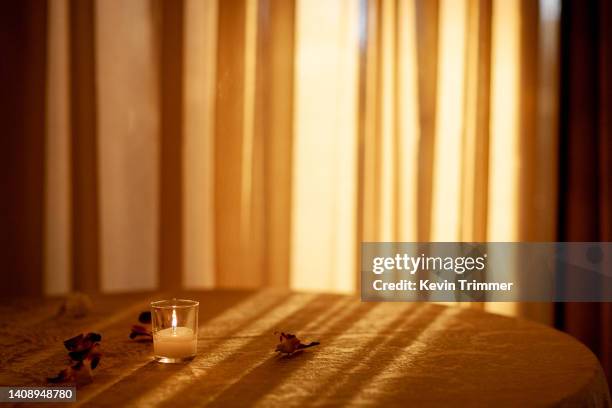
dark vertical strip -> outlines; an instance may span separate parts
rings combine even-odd
[[[418,179],[418,225],[417,236],[419,241],[428,241],[430,237],[432,193],[434,141],[436,128],[436,108],[437,86],[439,5],[437,0],[418,0],[416,4],[417,18],[417,47],[419,115],[421,134],[421,140],[419,148]]]
[[[534,199],[537,195],[536,145],[538,113],[538,77],[539,29],[539,3],[531,0],[522,0],[520,7],[521,18],[520,25],[520,62],[519,123],[520,134],[519,147],[521,162],[519,177],[519,219],[523,221],[519,223],[518,233],[521,240],[528,241],[536,240],[538,233],[538,224],[528,221],[533,218],[536,206]]]
[[[599,63],[598,59],[599,21],[597,2],[585,2],[563,1],[562,6],[561,33],[562,42],[560,151],[559,206],[559,241],[596,241],[600,239],[599,233],[601,217],[599,202],[599,142],[598,137]],[[601,356],[601,332],[602,328],[599,324],[602,309],[599,303],[566,303],[557,312],[562,313],[562,317],[557,319],[562,328],[589,346],[597,355]],[[565,285],[579,285],[580,281],[566,281]]]
[[[214,158],[215,156],[214,175],[215,239],[216,281],[218,286],[235,286],[245,283],[240,279],[242,266],[241,259],[241,230],[240,225],[241,203],[241,182],[244,96],[245,16],[245,0],[224,0],[218,2],[217,67],[217,81],[215,115]]]
[[[599,86],[599,135],[600,169],[600,212],[601,216],[600,229],[600,239],[604,241],[612,241],[612,0],[599,0],[600,7],[599,12],[599,50],[598,66]]]
[[[599,33],[600,37],[599,50],[599,75],[600,79],[599,94],[599,132],[600,142],[599,146],[600,158],[600,241],[612,241],[612,0],[600,0],[599,19]],[[603,366],[608,376],[608,383],[612,383],[612,302],[600,304],[602,309],[600,322],[601,326],[601,340],[602,348],[600,357]]]
[[[263,146],[263,160],[256,160],[255,165],[263,165],[263,182],[264,212],[263,216],[265,253],[263,269],[265,273],[264,282],[267,286],[280,287],[288,287],[291,253],[291,219],[292,197],[291,193],[293,135],[294,63],[295,0],[260,0],[258,11],[257,60],[256,106],[255,119],[255,145]]]
[[[96,80],[95,4],[93,0],[71,0],[70,5],[70,105],[72,152],[72,205],[73,211],[72,234],[73,240],[72,259],[73,289],[88,292],[95,292],[99,290],[100,257],[99,252],[99,189],[97,135],[97,103]]]
[[[1,83],[0,102],[0,121],[3,135],[0,139],[0,162],[3,166],[0,177],[0,251],[2,278],[0,295],[41,295],[43,290],[44,166],[47,39],[47,1],[29,1],[1,2],[0,7],[0,79]]]
[[[567,148],[568,142],[568,123],[569,105],[568,100],[570,93],[567,85],[569,81],[570,48],[569,44],[571,24],[571,20],[568,8],[570,0],[563,0],[561,4],[560,31],[560,42],[559,46],[560,52],[559,97],[559,142],[558,171],[558,186],[557,241],[566,241],[565,224],[565,215],[567,212],[567,207],[566,198],[568,194],[568,188],[564,181],[568,179],[569,170],[566,165],[568,161],[568,152]],[[559,302],[554,304],[554,326],[561,330],[566,330],[566,306],[565,302]],[[558,287],[562,290],[566,282],[557,282]]]
[[[183,26],[184,0],[161,1],[160,64],[161,117],[160,167],[159,246],[159,287],[175,290],[181,288],[183,280],[182,273],[183,268],[182,255],[183,238],[182,234],[183,172],[183,128],[182,123],[183,101]]]

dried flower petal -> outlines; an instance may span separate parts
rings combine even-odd
[[[139,342],[152,342],[152,334],[150,329],[140,325],[133,325],[129,338],[135,340]]]
[[[101,335],[96,333],[88,333],[86,334],[80,334],[64,341],[64,345],[69,352],[68,354],[71,360],[70,365],[63,369],[54,377],[47,378],[47,381],[52,383],[65,382],[73,382],[80,384],[91,382],[92,378],[92,370],[96,368],[99,364],[101,357],[100,347]]]
[[[79,351],[91,348],[95,342],[101,342],[101,335],[96,333],[90,332],[85,335],[81,333],[79,335],[64,341],[64,345],[67,350],[72,351]]]
[[[133,325],[130,335],[129,334],[130,339],[134,340],[138,342],[152,342],[151,315],[151,311],[142,311],[138,317],[138,321],[143,325]]]
[[[142,312],[141,312],[138,318],[138,320],[140,323],[147,324],[151,324],[151,312],[149,311],[144,311]]]
[[[280,332],[279,343],[276,347],[275,351],[287,354],[291,354],[299,350],[318,345],[321,343],[317,342],[311,342],[307,344],[303,344],[295,335],[288,333]]]

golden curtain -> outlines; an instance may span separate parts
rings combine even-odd
[[[189,287],[289,287],[294,289],[354,292],[358,286],[359,244],[363,241],[553,241],[555,236],[557,101],[559,0],[333,0],[191,0],[77,1],[59,0],[48,3],[48,29],[45,239],[45,292],[58,294],[71,289],[113,291]],[[525,313],[547,321],[547,306],[493,305],[486,308],[509,313]]]

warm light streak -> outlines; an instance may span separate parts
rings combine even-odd
[[[160,124],[159,59],[157,48],[156,23],[151,17],[151,3],[147,0],[107,0],[95,2],[95,51],[97,95],[97,127],[99,187],[100,257],[100,285],[103,292],[149,290],[156,288],[158,277],[159,169]]]
[[[488,228],[487,237],[489,241],[515,241],[518,237],[518,177],[520,168],[519,151],[519,117],[518,94],[520,87],[519,77],[520,43],[520,0],[496,0],[493,5],[492,38],[490,152],[489,207]]]
[[[245,40],[244,85],[243,124],[242,149],[241,186],[241,214],[240,231],[241,249],[246,252],[249,247],[251,239],[251,224],[253,184],[253,150],[255,103],[255,93],[257,30],[257,0],[245,0],[246,7],[245,18]]]
[[[398,21],[402,22],[397,26],[398,34],[398,50],[397,61],[398,77],[397,90],[399,94],[397,99],[398,107],[398,149],[400,153],[400,159],[398,165],[398,218],[396,222],[398,226],[397,241],[412,242],[417,241],[418,166],[420,129],[419,122],[418,90],[417,86],[418,74],[417,70],[416,29],[416,19],[415,0],[399,0],[398,5]]]
[[[461,155],[464,120],[464,102],[466,39],[467,13],[467,0],[441,0],[439,4],[439,45],[436,130],[434,145],[434,157],[432,202],[431,241],[459,241],[460,226]]]
[[[217,36],[217,0],[187,0],[185,4],[184,17],[185,58],[183,87],[184,99],[184,125],[183,174],[184,178],[183,223],[183,280],[186,287],[193,288],[209,288],[214,286],[215,275],[214,270],[215,261],[214,240],[214,145]]]
[[[354,291],[356,270],[356,206],[357,96],[359,37],[359,2],[351,0],[334,1],[318,0],[297,0],[296,5],[293,174],[292,209],[291,285],[292,289],[340,291],[349,292]]]
[[[177,325],[177,320],[176,309],[173,309],[172,312],[172,318],[171,322],[172,330],[174,334],[176,333]]]
[[[45,206],[46,204],[44,251],[45,269],[44,277],[45,293],[49,295],[64,294],[71,290],[71,232],[71,209],[70,144],[69,83],[68,71],[69,55],[68,0],[59,0],[48,3],[48,36],[47,107],[47,127],[45,159]]]
[[[407,323],[416,320],[425,308],[420,308],[413,313],[414,304],[387,303],[380,303],[366,312],[362,317],[343,329],[345,333],[371,333],[367,336],[350,336],[350,341],[354,350],[351,354],[346,356],[346,368],[340,367],[336,370],[332,370],[327,376],[320,372],[312,386],[310,395],[295,396],[295,405],[306,405],[313,403],[312,396],[316,394],[316,402],[323,402],[336,389],[344,385],[352,377],[349,375],[337,375],[341,373],[347,373],[355,367],[355,359],[361,360],[371,353],[375,353],[380,347],[384,347],[384,339],[373,346],[370,343],[373,338],[388,338],[390,333],[398,329],[397,320],[398,315],[410,316],[403,322]],[[273,404],[275,395],[284,395],[292,390],[292,383],[304,374],[298,371],[289,375],[279,384],[274,393],[270,393],[260,401],[262,406]],[[340,334],[326,341],[326,347],[343,349],[346,347],[347,337]],[[315,367],[323,363],[328,358],[323,353],[317,353],[312,356],[308,363]],[[337,320],[343,320],[346,314],[349,318],[355,311],[353,307],[341,314]]]
[[[418,336],[409,343],[407,347],[397,353],[398,362],[395,362],[403,367],[409,367],[426,353],[431,344],[435,344],[435,339],[446,335],[449,325],[463,310],[457,307],[447,307],[440,313],[428,324],[423,329]],[[368,395],[376,394],[377,391],[386,396],[394,390],[385,389],[395,384],[389,380],[393,376],[389,373],[397,369],[393,364],[389,364],[384,369],[373,376],[360,389],[356,390],[351,401],[356,404],[368,401]],[[377,347],[384,348],[389,340],[388,338],[382,340]],[[421,307],[417,313],[424,313],[425,307]],[[376,401],[369,401],[371,403]]]
[[[379,53],[381,57],[380,92],[380,119],[381,123],[380,134],[381,156],[379,160],[381,171],[379,182],[380,189],[379,200],[380,215],[377,239],[381,241],[397,241],[396,233],[397,227],[396,221],[397,211],[396,202],[398,194],[396,180],[399,176],[397,171],[396,138],[396,87],[396,34],[396,2],[392,0],[382,0],[381,5],[381,37]]]
[[[517,241],[519,217],[518,180],[520,167],[519,146],[519,116],[518,95],[520,88],[519,72],[520,48],[520,0],[496,0],[493,4],[492,29],[491,103],[489,181],[487,240],[492,241]],[[487,311],[511,315],[516,313],[516,303],[487,303],[485,307]],[[502,266],[506,269],[497,271],[505,276],[511,276],[517,265],[511,262]]]

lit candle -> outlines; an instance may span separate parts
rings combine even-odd
[[[157,331],[154,335],[154,352],[156,356],[162,356],[171,359],[182,359],[195,356],[197,348],[197,339],[193,330],[187,327],[177,327],[176,309],[172,311],[172,327]]]
[[[191,360],[196,355],[197,349],[197,316],[198,302],[186,300],[180,300],[174,299],[171,301],[164,301],[152,302],[153,314],[153,333],[154,353],[156,360],[165,363],[174,363]]]
[[[197,340],[192,329],[185,327],[174,327],[161,330],[154,334],[154,352],[156,356],[160,356],[172,359],[181,359],[193,356],[195,356],[197,347]]]

